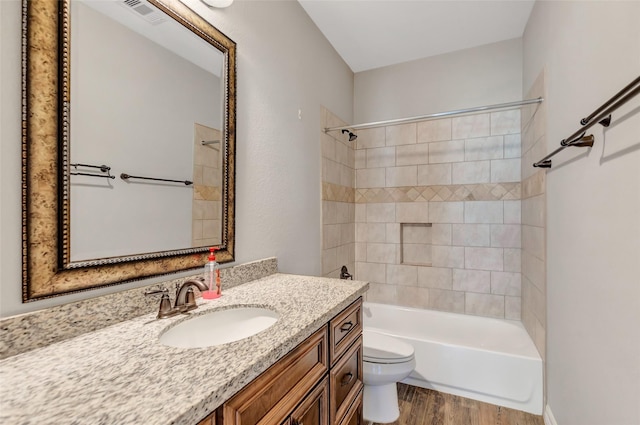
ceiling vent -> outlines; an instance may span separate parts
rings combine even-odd
[[[124,0],[118,4],[120,4],[127,9],[133,12],[138,16],[153,25],[159,25],[167,20],[166,16],[159,10],[145,0]]]

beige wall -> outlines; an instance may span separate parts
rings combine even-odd
[[[358,131],[356,158],[356,279],[371,281],[371,288],[367,295],[369,301],[520,320],[520,110],[513,110],[376,128]]]
[[[237,170],[236,183],[236,260],[241,263],[277,255],[280,271],[313,275],[321,275],[321,151],[318,130],[320,126],[320,105],[324,105],[345,120],[352,121],[353,95],[353,74],[296,1],[235,1],[231,7],[224,9],[210,9],[198,0],[188,0],[187,4],[238,44]],[[141,282],[21,305],[20,94],[20,6],[18,1],[0,1],[2,24],[0,28],[1,86],[0,147],[2,164],[0,169],[2,213],[0,224],[2,255],[0,259],[0,315],[5,316],[95,296],[150,283]]]
[[[407,117],[476,106],[521,100],[522,70],[522,40],[518,38],[399,64],[380,68],[355,74],[355,101],[354,106],[355,122],[368,122]]]
[[[547,217],[546,224],[546,317],[547,401],[558,425],[627,425],[640,423],[640,257],[640,97],[636,98],[614,114],[612,126],[605,130],[599,125],[590,130],[596,138],[593,149],[570,148],[553,157],[553,168],[546,172]],[[640,1],[555,2],[539,1],[535,5],[523,38],[524,61],[523,94],[528,92],[545,68],[547,123],[545,130],[548,152],[556,148],[561,140],[579,128],[579,121],[640,75]]]

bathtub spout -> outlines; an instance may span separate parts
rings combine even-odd
[[[344,264],[341,269],[340,278],[341,279],[345,280],[348,279],[353,280],[353,276],[350,274],[349,273],[347,268]]]

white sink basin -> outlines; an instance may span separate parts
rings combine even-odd
[[[194,317],[178,324],[161,335],[159,339],[161,344],[179,348],[198,348],[216,346],[250,337],[272,326],[279,319],[279,314],[271,310],[257,307],[239,307],[222,310],[217,310]]]

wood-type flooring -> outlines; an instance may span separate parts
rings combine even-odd
[[[516,410],[464,398],[427,389],[407,385],[398,383],[398,393],[400,412],[400,418],[392,425],[545,425],[542,416],[538,416]]]

